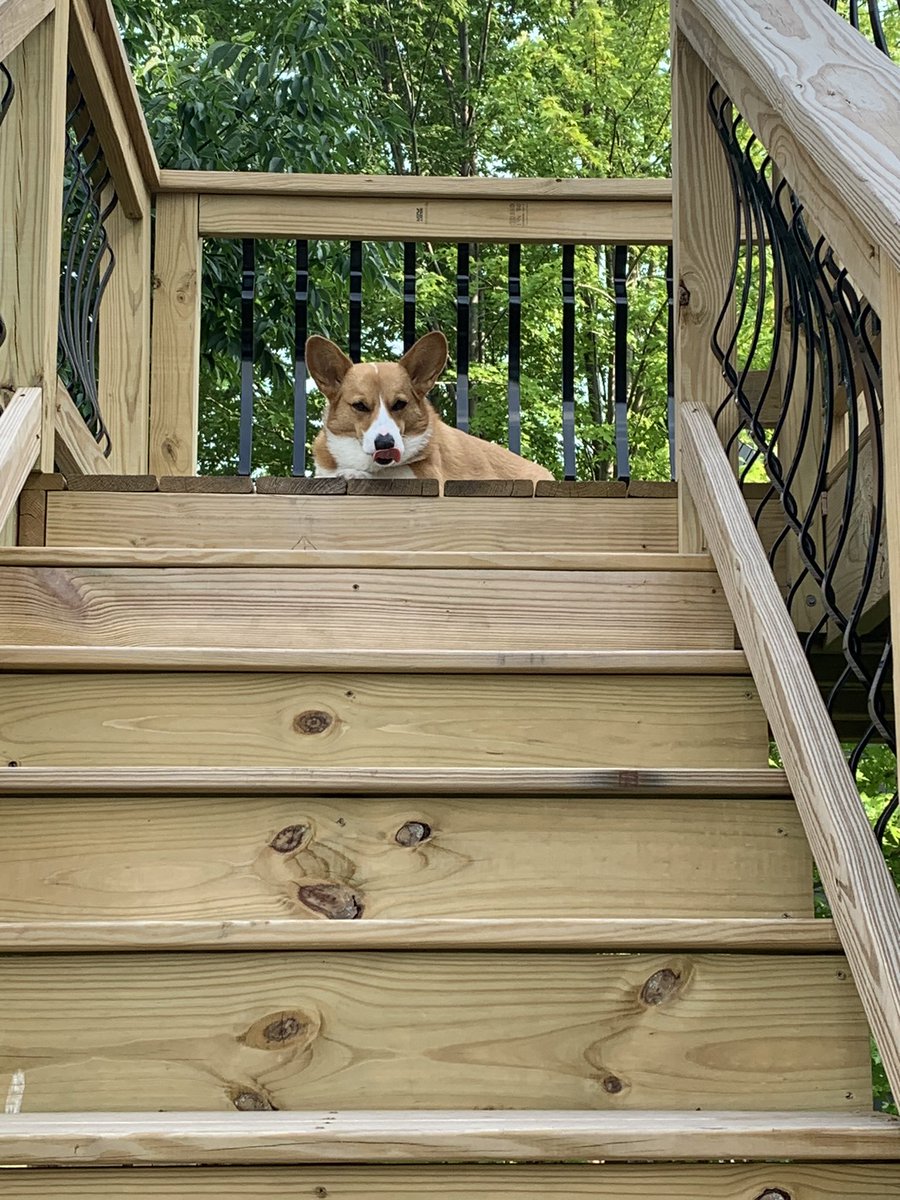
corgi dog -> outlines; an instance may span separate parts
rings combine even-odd
[[[336,344],[321,336],[310,337],[306,345],[306,364],[313,379],[328,401],[323,426],[313,445],[317,476],[361,479],[388,478],[437,478],[442,488],[445,480],[504,479],[551,480],[552,472],[501,447],[446,425],[426,397],[448,363],[448,344],[442,332],[432,332],[422,337],[398,362],[355,364]]]

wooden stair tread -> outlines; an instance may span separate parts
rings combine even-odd
[[[370,1111],[207,1113],[24,1113],[0,1116],[0,1158],[6,1165],[178,1164],[213,1163],[251,1164],[597,1160],[691,1161],[705,1159],[900,1160],[900,1120],[885,1115],[802,1112],[598,1112],[558,1111]]]
[[[0,795],[58,794],[89,795],[139,794],[144,795],[246,793],[250,794],[407,795],[440,795],[653,796],[779,797],[792,794],[784,772],[767,768],[737,770],[676,768],[668,769],[568,768],[452,767],[412,768],[357,767],[348,769],[292,767],[144,767],[0,767]]]
[[[793,954],[841,952],[841,945],[832,921],[823,919],[688,918],[444,918],[325,920],[294,918],[210,920],[206,919],[141,919],[0,921],[0,953],[196,950],[437,950],[507,950],[768,952]]]
[[[0,645],[0,671],[117,671],[249,671],[397,673],[505,673],[655,675],[742,675],[750,673],[744,652],[731,650],[453,650],[316,649],[213,646],[13,645]]]

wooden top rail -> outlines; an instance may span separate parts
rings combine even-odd
[[[881,256],[900,268],[900,70],[820,0],[678,0],[673,0],[674,20],[763,143],[830,242],[859,288],[878,310],[882,301]]]
[[[0,63],[7,57],[55,7],[55,0],[0,0]]]

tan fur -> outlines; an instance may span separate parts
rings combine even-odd
[[[412,472],[416,477],[437,479],[441,485],[448,479],[507,479],[552,480],[550,471],[501,447],[446,426],[426,397],[447,363],[447,343],[442,333],[433,332],[420,339],[397,363],[355,364],[333,343],[322,337],[311,337],[307,343],[306,360],[312,377],[328,400],[324,426],[313,445],[317,473],[379,478]],[[427,443],[420,451],[405,451],[401,465],[386,465],[370,462],[362,453],[362,440],[377,417],[382,400],[406,445],[414,448],[427,435]],[[338,461],[331,448],[337,444],[334,439],[352,439],[342,443],[342,453],[353,454],[357,471]],[[366,405],[367,411],[360,411],[352,405]]]

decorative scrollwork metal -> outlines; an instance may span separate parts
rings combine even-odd
[[[852,729],[851,769],[856,773],[868,746],[883,742],[896,757],[896,728],[888,710],[892,647],[887,602],[879,321],[772,162],[718,85],[710,92],[709,111],[728,159],[734,193],[735,245],[727,296],[714,333],[713,348],[729,390],[716,422],[744,486],[757,481],[761,492],[755,518],[775,574],[785,587],[786,601],[820,680],[827,677],[829,662],[838,664],[826,686],[827,706],[846,742]],[[895,794],[877,818],[876,833],[882,839],[899,801]]]
[[[115,259],[104,224],[118,201],[96,132],[71,69],[68,79],[68,108],[66,136],[59,330],[59,372],[92,434],[109,455],[110,440],[100,409],[98,390],[97,360],[100,305],[115,264]]]
[[[12,104],[15,93],[15,85],[11,74],[4,64],[0,61],[0,125],[1,127]],[[7,330],[0,312],[0,346],[6,340]]]

